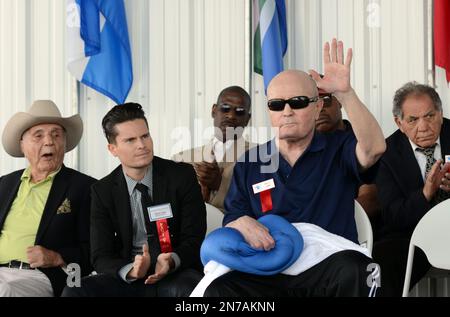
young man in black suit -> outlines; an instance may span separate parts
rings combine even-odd
[[[387,138],[387,150],[381,159],[381,163],[376,182],[382,207],[382,217],[381,240],[375,244],[373,254],[374,260],[381,265],[382,282],[380,295],[389,296],[401,296],[403,287],[409,243],[413,230],[422,217],[435,205],[441,201],[449,198],[450,184],[450,163],[442,164],[446,155],[450,155],[450,120],[443,118],[442,102],[438,94],[432,87],[411,82],[400,88],[395,94],[393,112],[395,121],[400,129]],[[421,250],[416,250],[411,286],[421,279],[430,267],[425,255]]]
[[[110,152],[121,161],[121,165],[92,187],[91,248],[92,262],[98,275],[85,278],[81,282],[81,288],[66,288],[64,295],[69,296],[144,296],[151,297],[174,296],[188,296],[203,275],[195,269],[201,269],[199,252],[206,230],[206,212],[201,193],[192,165],[165,160],[153,155],[153,145],[144,111],[139,104],[127,103],[115,107],[106,114],[102,123]]]

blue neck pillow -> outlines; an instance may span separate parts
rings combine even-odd
[[[253,249],[245,240],[241,233],[235,229],[226,227],[220,228],[215,230],[208,235],[202,244],[200,253],[203,266],[212,260],[222,264],[234,270],[257,275],[272,275],[280,273],[292,265],[299,257],[303,249],[303,238],[299,231],[290,223],[282,217],[274,215],[265,215],[257,220],[268,228],[271,235],[275,241],[275,247],[269,251],[261,249]]]

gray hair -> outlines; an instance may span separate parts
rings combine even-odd
[[[407,83],[396,91],[393,102],[393,113],[394,117],[403,118],[403,112],[402,108],[403,104],[408,97],[412,95],[415,96],[428,95],[431,99],[437,111],[443,112],[442,106],[442,102],[438,94],[434,88],[430,86],[417,83],[418,82],[412,81]]]

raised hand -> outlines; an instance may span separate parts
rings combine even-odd
[[[446,175],[450,164],[448,163],[441,169],[442,160],[437,160],[432,167],[426,178],[425,183],[423,190],[423,194],[428,201],[431,201],[433,197],[440,188],[446,191],[449,191],[447,187],[447,177]]]
[[[211,163],[202,161],[204,162],[194,164],[194,168],[197,174],[198,179],[201,185],[206,186],[210,190],[218,190],[220,186],[222,178],[223,169],[220,169],[216,161]]]
[[[329,93],[346,93],[351,91],[350,76],[350,68],[353,54],[352,49],[348,49],[346,58],[344,63],[344,51],[343,42],[333,39],[331,45],[331,53],[330,50],[330,44],[326,42],[323,49],[324,71],[324,76],[322,79],[316,71],[310,70],[310,74],[316,82],[318,87]]]
[[[441,171],[442,176],[440,188],[441,189],[447,192],[450,192],[450,162],[446,162]]]

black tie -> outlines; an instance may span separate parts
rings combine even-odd
[[[142,208],[147,234],[147,239],[149,248],[149,252],[151,259],[150,272],[154,272],[155,270],[156,261],[158,256],[161,252],[157,230],[155,222],[151,222],[149,216],[148,209],[146,209],[154,204],[150,196],[148,191],[148,187],[144,184],[138,183],[135,187],[141,194],[141,198]]]
[[[421,152],[426,156],[426,160],[425,179],[426,179],[432,167],[436,161],[434,157],[434,155],[436,144],[434,146],[427,148],[416,148],[417,152]],[[431,202],[433,206],[449,198],[450,194],[446,192],[439,188],[432,200]]]

